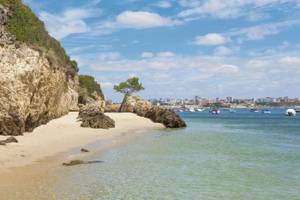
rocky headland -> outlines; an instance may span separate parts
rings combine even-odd
[[[121,112],[130,112],[135,113],[140,116],[143,117],[151,119],[152,121],[157,123],[161,123],[167,128],[183,128],[187,126],[180,116],[179,116],[173,111],[166,109],[161,108],[158,106],[152,105],[152,103],[137,96],[130,95],[126,95],[119,110]]]

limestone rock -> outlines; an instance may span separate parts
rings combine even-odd
[[[124,99],[120,109],[121,112],[131,112],[135,113],[140,116],[148,118],[155,122],[164,124],[165,127],[170,128],[179,128],[186,127],[186,123],[173,111],[167,109],[161,108],[157,106],[153,106],[150,102],[141,98],[140,97],[127,95]]]
[[[105,112],[119,112],[120,108],[120,104],[106,103],[105,110]]]
[[[153,106],[146,114],[145,117],[150,119],[155,122],[164,124],[165,127],[170,128],[181,128],[186,127],[186,123],[173,111],[167,109],[163,109],[157,106]]]
[[[81,126],[83,127],[87,127],[99,129],[106,129],[113,128],[115,127],[115,123],[114,120],[104,114],[101,109],[103,108],[95,107],[93,105],[89,105],[87,106],[82,107],[79,113],[79,119],[82,121]]]
[[[2,5],[0,8],[0,94],[0,135],[21,135],[26,131],[31,131],[38,126],[46,123],[50,120],[61,116],[67,114],[69,110],[76,109],[78,96],[77,90],[78,82],[78,78],[76,72],[73,77],[68,73],[66,67],[51,63],[45,53],[25,43],[15,41],[15,38],[6,31],[5,27],[8,11]]]
[[[141,100],[142,99],[136,96],[128,95],[127,95],[125,96],[120,108],[120,112],[134,112],[134,108],[135,108],[137,102]]]

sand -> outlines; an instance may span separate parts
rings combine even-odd
[[[38,163],[38,161],[48,157],[52,157],[61,153],[67,152],[75,148],[81,149],[80,148],[88,144],[103,140],[104,141],[109,140],[113,141],[114,139],[126,134],[137,133],[135,132],[141,130],[160,129],[164,127],[160,124],[154,123],[148,119],[140,117],[131,113],[107,113],[111,118],[115,120],[116,128],[107,130],[101,129],[82,128],[77,120],[78,112],[72,112],[67,115],[58,119],[53,120],[47,124],[36,128],[33,132],[23,134],[25,135],[16,137],[20,143],[14,143],[4,146],[0,146],[0,173],[5,172],[11,172],[15,168]],[[2,136],[1,136],[0,140],[7,138]]]

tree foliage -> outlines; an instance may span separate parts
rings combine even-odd
[[[140,82],[138,77],[133,77],[124,82],[122,82],[118,85],[115,85],[114,88],[115,91],[128,95],[132,94],[133,93],[138,92],[142,90],[144,90],[144,88]]]
[[[104,99],[104,95],[103,94],[100,86],[92,76],[84,75],[80,75],[79,78],[79,85],[80,87],[79,92],[80,96],[82,96],[86,97],[86,96],[94,98],[93,97],[93,93],[95,93],[95,92],[101,97]]]

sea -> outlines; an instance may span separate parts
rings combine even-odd
[[[88,159],[104,161],[103,163],[77,166],[70,168],[71,172],[61,182],[57,183],[55,191],[55,199],[94,200],[300,200],[300,114],[295,117],[286,117],[284,109],[271,109],[271,114],[255,113],[245,109],[237,109],[235,113],[223,109],[219,115],[211,115],[208,111],[191,113],[179,113],[188,124],[188,128],[175,130],[157,130],[142,134],[134,139],[103,152],[94,155]]]

